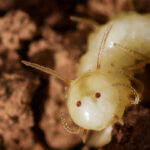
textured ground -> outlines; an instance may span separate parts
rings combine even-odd
[[[86,44],[87,36],[91,29],[84,25],[75,23],[69,20],[70,15],[92,18],[101,24],[104,23],[112,17],[118,12],[122,10],[128,11],[129,8],[126,0],[75,0],[0,0],[0,149],[5,150],[39,150],[72,149],[77,150],[83,147],[79,137],[69,134],[63,128],[60,119],[60,112],[63,112],[68,121],[70,119],[66,107],[64,92],[65,92],[65,85],[60,81],[52,77],[50,77],[38,71],[23,66],[20,62],[23,59],[38,63],[54,69],[70,79],[75,78],[75,70],[80,58],[86,49]],[[145,85],[145,89],[142,102],[137,106],[133,106],[126,111],[124,118],[124,127],[116,123],[113,133],[113,139],[111,143],[103,148],[103,150],[150,150],[150,92],[149,94],[150,87],[150,66],[145,67],[145,74],[140,77]],[[134,9],[141,13],[145,13],[150,12],[150,4],[149,0],[134,0]]]

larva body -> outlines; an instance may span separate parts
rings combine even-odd
[[[88,41],[88,50],[86,54],[81,58],[80,64],[78,70],[78,75],[82,75],[76,80],[80,80],[77,86],[72,85],[73,93],[71,89],[69,93],[68,105],[69,111],[74,121],[79,125],[87,129],[101,130],[112,124],[116,121],[116,118],[121,118],[126,106],[132,101],[129,97],[131,91],[129,88],[122,86],[115,86],[116,83],[119,83],[123,85],[131,85],[130,78],[126,76],[127,73],[130,77],[134,75],[134,68],[128,71],[128,67],[137,65],[136,62],[138,60],[143,60],[143,57],[149,55],[150,45],[150,32],[149,28],[150,24],[150,15],[140,15],[136,13],[130,13],[128,14],[122,14],[111,20],[113,27],[110,32],[104,49],[102,54],[101,67],[101,71],[95,71],[97,66],[97,58],[99,50],[100,41],[102,41],[103,36],[107,26],[109,23],[103,26],[98,27],[96,31],[90,34]],[[80,108],[73,108],[73,101],[75,107],[75,101],[80,100],[84,103]],[[101,97],[96,100],[94,100],[95,93],[101,92]],[[116,46],[115,43],[118,43],[123,46],[130,48],[125,50],[121,47]],[[135,54],[130,50],[134,50],[134,53],[138,52]],[[76,81],[72,84],[77,84]],[[87,76],[91,76],[89,74],[92,76],[88,78]],[[73,89],[76,87],[78,89]],[[83,106],[83,111],[81,110]]]
[[[109,35],[106,42],[105,49],[103,52],[102,58],[101,71],[106,73],[108,72],[115,73],[115,76],[118,75],[118,70],[122,70],[124,67],[133,65],[137,64],[135,60],[139,59],[138,60],[142,59],[142,56],[140,59],[140,56],[136,55],[129,51],[129,50],[133,50],[138,52],[146,56],[150,56],[150,29],[149,31],[150,23],[150,14],[142,15],[138,14],[134,12],[129,12],[131,13],[122,13],[117,16],[111,20],[106,24],[102,26],[98,26],[96,30],[89,35],[88,42],[87,51],[85,55],[81,58],[80,64],[78,68],[78,75],[88,71],[96,69],[97,60],[97,56],[99,48],[100,42],[105,31],[105,29],[110,22],[112,22],[113,26]],[[126,51],[121,48],[117,47],[113,44],[117,43],[123,46],[129,48]],[[132,74],[135,72],[131,71],[130,73]]]
[[[67,93],[67,105],[69,113],[71,117],[75,124],[79,126],[79,129],[90,130],[94,130],[96,132],[87,141],[90,145],[95,146],[102,146],[110,142],[111,138],[112,125],[121,119],[124,113],[125,109],[132,102],[129,95],[134,94],[135,98],[135,103],[138,103],[139,99],[138,93],[132,86],[131,81],[134,77],[135,72],[137,71],[140,73],[145,64],[149,62],[148,58],[150,57],[150,29],[149,31],[150,23],[150,14],[145,15],[141,15],[133,12],[129,13],[123,13],[117,16],[110,21],[106,24],[102,26],[97,26],[97,29],[89,35],[88,42],[88,49],[85,55],[81,59],[80,64],[77,71],[78,76],[77,79],[71,81],[63,77],[54,71],[38,65],[24,61],[22,62],[25,64],[53,75],[69,84],[69,87]],[[111,22],[113,25],[112,29],[107,32],[107,28]],[[79,133],[80,130],[77,130],[76,133]]]

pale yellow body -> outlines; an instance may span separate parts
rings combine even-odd
[[[106,24],[97,28],[98,29],[89,35],[88,42],[88,50],[86,54],[81,58],[80,64],[78,68],[78,74],[79,78],[72,82],[68,94],[68,101],[67,101],[69,112],[74,122],[79,125],[79,126],[89,130],[101,130],[111,125],[116,121],[116,117],[112,117],[116,115],[118,119],[121,118],[127,105],[129,104],[131,100],[129,97],[131,93],[131,89],[127,88],[127,86],[112,86],[116,84],[126,85],[130,86],[130,80],[131,80],[128,76],[134,76],[134,70],[128,71],[128,67],[132,66],[136,66],[136,60],[142,60],[144,58],[141,55],[149,56],[150,50],[150,29],[149,31],[150,23],[150,15],[140,15],[136,13],[132,12],[130,13],[123,13],[119,15]],[[97,61],[100,43],[106,30],[106,28],[110,22],[114,25],[112,28],[107,39],[105,47],[102,53],[100,73],[98,74],[96,73],[97,67]],[[94,95],[97,91],[102,92],[102,96],[99,101],[95,102]],[[83,105],[79,108],[75,105],[79,99],[80,100],[83,101]],[[114,43],[118,43],[123,46],[130,49],[124,49],[120,47],[114,45]],[[87,78],[87,74],[96,74],[92,76],[94,77]],[[139,54],[135,54],[130,50],[134,50],[134,53],[139,52]],[[105,74],[106,79],[103,78],[102,74]],[[103,97],[103,95],[107,95],[107,97]],[[86,104],[90,106],[85,107]],[[109,91],[114,91],[112,93]]]
[[[131,84],[131,79],[133,80],[135,72],[139,72],[140,73],[145,64],[150,62],[149,60],[150,56],[150,14],[142,15],[138,14],[134,12],[124,13],[120,14],[114,18],[106,24],[102,26],[97,26],[97,29],[89,35],[88,42],[87,51],[85,55],[81,58],[80,64],[77,71],[78,76],[77,79],[69,80],[60,75],[55,71],[51,69],[32,63],[25,61],[21,61],[26,65],[40,70],[50,74],[62,80],[69,85],[67,96],[67,105],[69,113],[71,117],[75,124],[80,127],[76,130],[71,130],[67,125],[63,117],[63,123],[68,132],[75,133],[79,133],[80,129],[88,130],[92,130],[95,132],[87,139],[87,143],[91,146],[101,147],[111,141],[111,136],[112,128],[113,124],[121,119],[127,106],[131,103],[130,95],[134,93],[135,99],[135,103],[138,104],[139,100],[138,92],[136,90]],[[109,33],[106,37],[106,44],[105,42],[100,45],[101,41],[105,41],[104,38],[105,33]],[[106,30],[109,26],[111,22],[113,26],[111,30]],[[104,48],[100,49],[103,44],[105,45]]]
[[[85,55],[81,57],[80,64],[77,71],[79,77],[80,76],[86,73],[91,71],[96,70],[97,64],[97,60],[100,43],[101,40],[108,24],[112,21],[113,25],[106,42],[105,48],[102,54],[101,68],[101,72],[105,73],[111,76],[110,83],[121,83],[127,85],[131,85],[129,76],[133,77],[135,72],[134,67],[130,69],[130,66],[137,66],[137,60],[147,63],[143,58],[141,54],[150,59],[150,14],[142,15],[138,14],[134,12],[124,13],[120,14],[114,18],[106,24],[98,27],[96,31],[92,32],[89,36],[88,41],[87,51]],[[101,132],[96,132],[88,139],[87,143],[91,146],[101,147],[111,141],[111,134],[112,130],[111,126],[118,120],[114,117],[113,118],[114,113],[112,113],[112,109],[110,109],[106,106],[102,104],[102,105],[96,108],[90,108],[94,110],[89,112],[93,113],[93,115],[95,110],[95,112],[102,113],[97,118],[101,125],[104,125],[103,128],[97,128],[93,129]],[[111,102],[112,106],[115,110],[116,116],[121,119],[125,109],[129,104],[131,100],[129,97],[129,89],[125,87],[121,86],[116,86],[117,93],[111,96],[111,93],[106,93],[112,98]],[[75,122],[81,126],[81,114],[75,113],[72,118]],[[86,91],[88,86],[83,85],[86,87],[78,86],[80,93],[84,93],[84,88]],[[103,83],[100,78],[99,83],[100,87],[105,87],[105,83]],[[115,45],[114,43],[117,43],[124,47],[127,47],[127,49],[124,49]],[[112,121],[108,121],[106,115],[110,115],[112,117]],[[90,124],[85,121],[85,128],[89,129],[87,126]],[[119,100],[115,97],[119,92]],[[71,97],[76,97],[76,91]],[[91,116],[91,122],[93,122],[94,116]],[[106,111],[101,112],[103,106]],[[90,81],[94,83],[95,78]],[[113,87],[109,86],[107,88],[111,89]],[[71,110],[70,111],[74,110],[70,105]],[[105,98],[101,100],[107,101]],[[136,70],[141,71],[140,68]],[[93,86],[95,86],[91,83],[89,83]],[[68,104],[72,102],[71,100]],[[92,87],[93,89],[96,87]],[[76,117],[78,118],[76,121]]]
[[[110,22],[112,22],[113,26],[109,35],[106,42],[105,48],[103,52],[102,57],[101,71],[104,72],[110,72],[115,73],[115,76],[118,76],[118,71],[123,69],[122,68],[126,66],[134,65],[135,63],[136,58],[140,58],[135,55],[130,54],[130,52],[126,52],[121,48],[117,47],[112,44],[117,43],[128,48],[141,53],[147,56],[150,56],[150,14],[143,15],[135,13],[136,12],[131,12],[129,13],[122,13],[115,17],[111,20],[107,24],[99,26],[96,31],[92,32],[89,36],[88,41],[87,51],[85,55],[81,58],[80,64],[78,67],[78,75],[80,75],[91,70],[97,69],[96,68],[97,58],[100,42],[105,31],[105,29]]]

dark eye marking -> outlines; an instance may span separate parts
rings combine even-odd
[[[81,103],[80,99],[78,102],[77,100],[76,106],[79,107],[80,107],[82,103]]]
[[[100,92],[96,92],[95,96],[96,98],[100,98],[101,97],[101,93]]]

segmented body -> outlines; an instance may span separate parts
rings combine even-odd
[[[62,80],[69,85],[67,96],[67,104],[69,113],[72,119],[79,127],[77,130],[71,130],[67,125],[63,117],[63,123],[66,129],[70,132],[74,133],[78,133],[82,130],[95,130],[89,138],[86,138],[86,142],[90,145],[100,147],[110,142],[111,138],[112,126],[113,124],[121,119],[124,113],[126,107],[133,103],[138,104],[139,100],[139,93],[143,91],[137,91],[132,85],[131,81],[136,82],[137,86],[143,86],[138,80],[134,78],[135,73],[141,73],[146,63],[149,63],[150,53],[150,14],[142,15],[138,14],[134,12],[129,13],[122,13],[117,16],[111,20],[106,24],[102,26],[97,26],[97,29],[89,35],[88,42],[88,49],[85,55],[81,59],[80,64],[77,71],[78,76],[77,79],[69,80],[63,77],[53,70],[46,68],[30,62],[23,61],[23,63],[27,65],[53,75]],[[134,97],[134,103],[130,97],[132,93]],[[110,24],[114,24],[112,28],[108,27]],[[107,26],[109,29],[107,32]]]
[[[105,48],[102,55],[101,59],[101,71],[105,73],[110,75],[114,84],[118,82],[125,85],[131,85],[131,81],[134,77],[135,73],[142,73],[143,70],[146,63],[149,63],[150,53],[150,14],[143,15],[133,12],[129,13],[121,13],[115,17],[106,24],[101,26],[98,26],[96,30],[89,35],[88,42],[87,51],[85,55],[81,58],[79,67],[78,68],[78,75],[85,74],[83,73],[91,71],[96,69],[97,60],[96,60],[99,49],[99,44],[102,39],[107,26],[110,22],[114,24],[110,32],[106,42]],[[98,146],[103,146],[111,141],[111,134],[112,130],[111,126],[114,123],[109,123],[110,126],[99,132],[95,132],[88,140],[89,145]],[[118,110],[113,118],[121,118],[123,114],[126,107],[130,104],[131,100],[129,97],[129,89],[122,86],[116,86],[117,90],[119,91],[120,99],[118,106]],[[137,86],[142,86],[141,84]],[[138,91],[141,92],[143,91]]]
[[[111,72],[109,73],[114,73],[116,77],[118,74],[118,70],[124,70],[122,69],[129,66],[133,66],[137,64],[136,60],[140,60],[144,59],[143,57],[135,53],[136,52],[139,52],[139,53],[145,55],[148,59],[150,55],[150,29],[149,31],[150,23],[150,14],[146,14],[144,15],[133,12],[128,12],[130,13],[123,13],[119,14],[107,23],[108,24],[98,26],[96,30],[89,35],[88,42],[87,51],[85,55],[81,58],[80,64],[78,68],[78,75],[88,71],[91,70],[96,69],[97,60],[97,56],[99,48],[100,42],[105,31],[105,29],[110,22],[112,22],[113,26],[110,32],[106,42],[105,48],[103,52],[102,57],[101,71],[106,73]],[[127,48],[126,50],[121,48],[114,45],[115,43],[119,44],[122,46]],[[128,73],[131,75],[135,74],[134,73],[133,69]],[[135,52],[130,52],[132,51],[131,50],[135,51]]]

